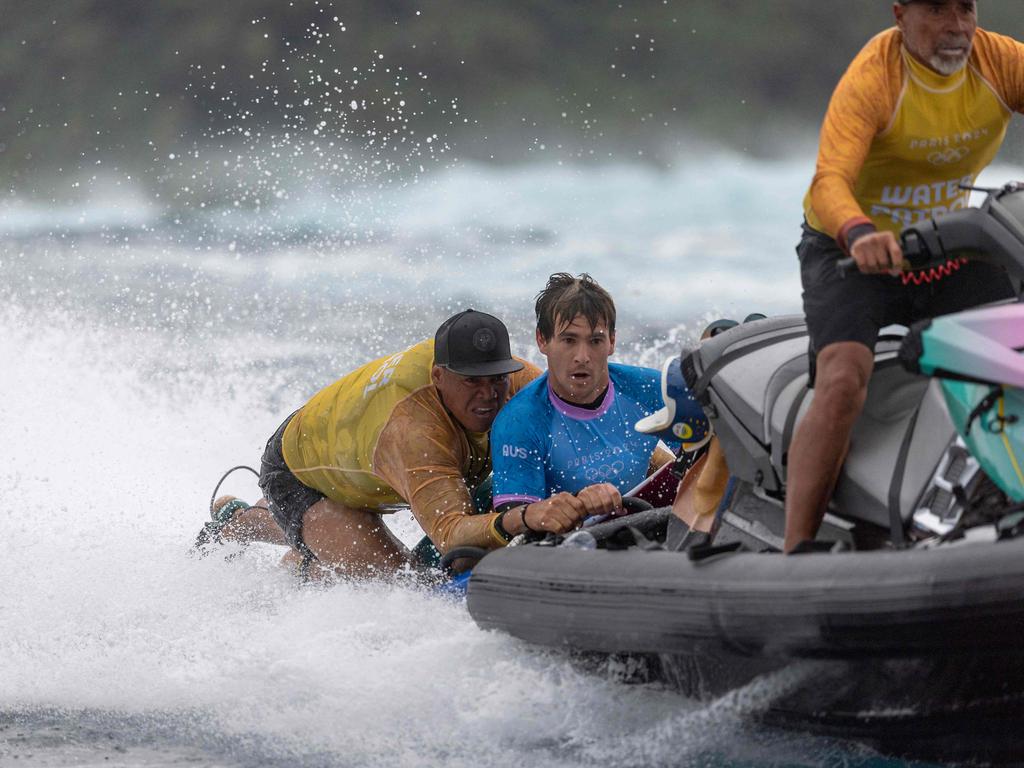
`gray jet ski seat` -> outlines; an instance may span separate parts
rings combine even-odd
[[[730,473],[780,499],[784,496],[789,446],[796,427],[813,398],[813,389],[808,389],[808,336],[802,315],[770,318],[740,325],[703,342],[697,349],[683,355],[683,370],[689,386],[707,412],[725,454]],[[896,360],[901,337],[882,336],[875,348],[875,366],[865,407],[851,437],[851,447],[832,502],[842,515],[888,527],[909,519],[943,455],[956,433],[945,409],[939,382],[905,371]]]

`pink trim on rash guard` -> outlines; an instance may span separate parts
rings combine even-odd
[[[541,500],[541,498],[527,495],[515,494],[502,494],[493,497],[492,504],[494,508],[506,503],[513,502],[518,502],[533,503]]]
[[[553,391],[549,377],[547,384],[549,400],[554,408],[560,413],[573,419],[583,421],[595,419],[605,415],[614,401],[615,387],[610,377],[604,399],[599,407],[593,410],[570,405],[559,398]]]

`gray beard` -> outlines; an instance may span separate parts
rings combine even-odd
[[[936,54],[929,59],[929,63],[933,69],[945,76],[949,76],[955,74],[960,71],[965,67],[969,56],[965,56],[953,59]]]

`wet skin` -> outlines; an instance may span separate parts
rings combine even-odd
[[[976,0],[947,0],[943,2],[926,1],[903,5],[898,3],[893,6],[896,22],[903,35],[904,46],[921,63],[941,74],[949,75],[959,70],[965,64],[970,53],[977,26]]]
[[[545,339],[538,329],[536,339],[539,349],[547,358],[549,382],[556,395],[568,402],[576,404],[587,404],[592,402],[607,388],[609,380],[608,359],[614,352],[615,336],[602,321],[593,327],[584,316],[580,315],[568,323],[557,317],[555,334],[549,339]]]
[[[471,432],[486,432],[490,429],[500,409],[508,399],[511,380],[507,374],[483,377],[466,377],[452,372],[440,366],[433,366],[431,373],[432,380],[439,392],[444,405],[456,420],[466,429]]]

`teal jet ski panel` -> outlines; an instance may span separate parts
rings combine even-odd
[[[977,309],[920,323],[912,329],[903,356],[909,365],[941,380],[949,412],[973,455],[996,484],[1014,501],[1024,501],[1024,356],[1020,351],[1024,343],[1024,309],[1018,302]]]

